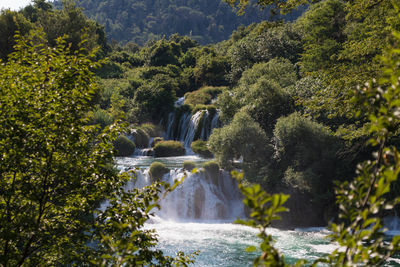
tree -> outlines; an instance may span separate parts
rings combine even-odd
[[[13,51],[13,47],[15,44],[14,35],[18,32],[23,35],[28,33],[30,29],[34,26],[23,16],[19,13],[14,11],[6,10],[1,10],[0,15],[0,59],[6,61],[9,54]]]
[[[222,93],[218,101],[221,108],[221,118],[226,121],[231,120],[234,114],[241,109],[247,111],[257,123],[259,123],[266,133],[271,136],[276,119],[291,112],[292,108],[291,100],[286,92],[283,88],[293,85],[296,81],[296,75],[293,64],[287,59],[273,59],[268,62],[256,64],[250,69],[246,70],[239,81],[238,86],[231,91]]]
[[[136,91],[134,97],[132,101],[134,108],[134,112],[139,120],[143,122],[148,121],[158,121],[166,114],[172,111],[174,106],[174,102],[176,99],[175,90],[178,86],[175,80],[164,74],[156,74],[150,82],[139,87]]]
[[[372,159],[361,163],[357,167],[357,177],[352,181],[337,184],[336,192],[339,209],[339,221],[330,225],[331,233],[330,238],[338,243],[339,247],[330,254],[313,261],[312,266],[322,263],[331,266],[383,266],[388,259],[400,251],[400,237],[396,236],[389,240],[385,240],[385,230],[381,217],[384,210],[392,210],[400,201],[397,193],[394,199],[389,198],[393,185],[398,179],[400,172],[400,153],[396,147],[390,144],[391,139],[398,138],[398,128],[400,124],[400,103],[399,99],[400,93],[399,79],[400,73],[398,66],[400,62],[400,54],[398,47],[392,47],[383,58],[384,68],[382,78],[377,81],[373,80],[358,88],[353,99],[355,115],[366,114],[368,119],[367,129],[370,138],[368,142],[375,149]],[[282,205],[287,200],[287,196],[279,194],[273,195],[267,194],[257,185],[245,186],[241,183],[240,187],[245,196],[245,204],[251,208],[253,220],[239,222],[261,229],[259,236],[262,240],[261,248],[263,253],[254,260],[255,265],[274,266],[290,266],[284,262],[284,258],[273,246],[272,237],[265,232],[266,228],[271,222],[280,217],[276,214],[287,210]],[[394,36],[400,42],[400,32],[394,30]],[[303,260],[296,263],[296,266],[307,263]],[[255,251],[255,247],[250,247],[248,251]],[[400,9],[395,5],[396,12],[400,13]]]
[[[71,45],[71,50],[73,51],[77,49],[83,35],[87,33],[85,47],[90,50],[98,46],[102,49],[98,51],[104,54],[109,51],[109,46],[108,46],[103,27],[93,20],[87,18],[81,9],[76,6],[74,1],[70,0],[63,0],[63,7],[61,10],[51,9],[42,9],[35,5],[37,16],[37,20],[36,25],[42,28],[46,34],[48,40],[51,45],[55,45],[57,38],[67,35],[67,40]]]
[[[272,154],[272,149],[268,143],[268,139],[265,133],[258,123],[253,120],[246,112],[240,112],[235,115],[233,120],[230,124],[216,130],[215,128],[209,139],[208,144],[210,150],[215,156],[218,161],[223,168],[231,169],[235,165],[234,160],[242,159],[242,164],[241,164],[247,178],[251,180],[255,180],[259,169],[264,166]]]
[[[332,67],[332,65],[337,64],[339,53],[345,40],[345,35],[343,32],[345,25],[345,4],[339,0],[328,0],[312,5],[306,13],[296,22],[300,28],[304,29],[304,36],[303,38],[305,43],[301,61],[303,71],[308,72],[318,71]]]
[[[262,9],[263,9],[269,6],[272,6],[272,12],[274,13],[280,9],[282,13],[287,13],[298,7],[302,5],[305,5],[311,2],[317,2],[320,0],[258,0],[257,5]],[[238,13],[242,15],[244,11],[249,5],[251,1],[249,0],[223,0],[228,3],[232,6],[235,6],[239,8]]]
[[[150,47],[144,50],[144,56],[146,65],[151,66],[166,66],[170,64],[173,65],[179,65],[178,59],[181,54],[181,46],[173,41],[168,41],[164,39],[161,39],[154,44]]]
[[[326,219],[330,216],[329,211],[333,210],[332,202],[334,198],[333,181],[338,178],[338,171],[339,167],[347,166],[345,162],[340,162],[337,155],[341,142],[328,128],[309,119],[304,117],[298,113],[293,113],[287,116],[279,118],[276,123],[274,130],[274,135],[273,139],[275,143],[274,159],[276,163],[274,171],[279,170],[278,177],[268,177],[272,185],[279,189],[289,189],[292,195],[300,194],[304,195],[312,207],[313,214],[320,218],[319,222],[326,223]],[[289,206],[293,204],[290,198],[287,205]],[[297,222],[301,222],[300,218]]]
[[[187,262],[181,253],[176,259],[164,257],[161,251],[153,249],[156,239],[152,231],[141,229],[152,208],[156,206],[162,184],[156,184],[148,188],[125,191],[124,186],[130,178],[127,174],[120,176],[113,166],[113,142],[119,131],[115,125],[101,132],[97,126],[89,126],[87,113],[91,110],[91,100],[97,90],[91,69],[99,64],[91,60],[95,54],[82,48],[83,40],[78,47],[82,53],[72,53],[64,40],[58,38],[55,49],[49,46],[42,32],[34,32],[27,39],[17,35],[16,51],[10,55],[8,62],[0,65],[0,137],[0,266],[61,265],[123,265],[154,264],[168,266],[175,262]],[[105,200],[109,201],[99,209],[99,204]]]

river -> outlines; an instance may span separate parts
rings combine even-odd
[[[121,158],[117,158],[117,163],[120,169],[140,168],[137,182],[141,186],[146,185],[145,179],[147,174],[146,170],[153,161],[161,161],[171,169],[170,173],[164,176],[165,180],[170,182],[178,177],[186,176],[184,183],[177,188],[173,193],[161,202],[161,210],[146,224],[146,228],[156,230],[159,240],[158,247],[167,255],[174,256],[179,250],[189,254],[199,250],[200,254],[196,257],[194,266],[252,266],[252,262],[257,252],[249,253],[245,252],[246,246],[258,246],[257,230],[249,227],[232,223],[235,218],[243,216],[243,206],[237,201],[241,201],[231,183],[223,180],[231,178],[221,173],[220,177],[222,184],[213,184],[200,174],[196,176],[183,172],[181,168],[183,161],[188,160],[194,161],[200,166],[205,160],[194,155],[178,157],[164,158],[141,157],[143,156]],[[276,245],[283,253],[287,262],[292,263],[299,259],[306,259],[311,261],[326,253],[333,251],[337,247],[326,238],[329,232],[324,228],[311,228],[291,230],[282,230],[270,228],[269,233],[276,239]],[[400,266],[400,261],[393,259],[386,266]],[[196,188],[203,188],[204,194],[200,197],[196,196]],[[221,186],[228,187],[229,190],[222,190]]]

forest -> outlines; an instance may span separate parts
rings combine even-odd
[[[34,0],[32,4],[18,11],[2,10],[0,14],[0,103],[1,109],[0,152],[0,266],[60,265],[116,265],[137,264],[166,266],[190,264],[193,256],[180,253],[171,258],[154,248],[157,239],[152,231],[142,229],[153,208],[157,207],[161,191],[172,191],[178,184],[170,185],[160,182],[165,166],[155,166],[153,170],[155,183],[144,190],[123,191],[123,185],[130,179],[129,175],[118,173],[113,166],[113,157],[132,155],[136,149],[146,148],[153,139],[151,151],[157,158],[185,154],[185,144],[166,139],[164,134],[170,127],[173,138],[179,135],[179,124],[184,116],[200,114],[200,120],[207,120],[206,114],[218,114],[219,124],[208,137],[198,128],[190,149],[205,158],[215,158],[203,168],[231,171],[241,178],[239,185],[254,220],[246,223],[251,226],[290,228],[302,226],[325,226],[334,219],[334,239],[348,248],[320,261],[337,266],[349,266],[353,263],[378,266],[398,251],[400,239],[394,238],[390,248],[383,241],[380,218],[390,213],[398,201],[400,183],[396,180],[400,169],[399,156],[399,68],[400,12],[395,2],[387,0],[362,1],[327,0],[319,1],[224,1],[104,1],[86,0],[57,2],[53,5],[43,0]],[[272,264],[284,259],[271,246],[271,238],[262,231],[262,250],[270,256],[257,258],[256,263]],[[282,220],[271,222],[283,203],[290,211],[281,214]],[[293,11],[287,15],[277,15],[271,20],[266,20],[271,13]],[[105,198],[110,205],[101,212],[97,209]],[[360,235],[353,235],[350,229],[360,229]],[[180,97],[184,103],[175,105]],[[358,245],[356,237],[365,244]]]
[[[301,13],[302,9],[289,15],[283,16],[276,12],[271,14],[269,7],[261,11],[253,2],[248,8],[252,10],[246,13],[241,16],[237,16],[235,12],[228,4],[223,1],[203,0],[182,0],[178,1],[172,0],[135,1],[129,0],[105,0],[101,1],[85,0],[79,0],[76,5],[83,8],[86,15],[104,26],[110,41],[114,40],[122,43],[133,42],[140,45],[144,45],[148,41],[157,40],[165,36],[167,37],[175,33],[182,35],[186,35],[201,44],[214,43],[228,39],[232,32],[240,25],[248,25],[255,22],[259,22],[268,18],[275,20],[283,18],[293,20]],[[62,1],[58,0],[53,3],[58,8],[62,8]]]

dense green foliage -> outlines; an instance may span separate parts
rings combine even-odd
[[[51,5],[44,0],[36,0],[36,1],[17,12],[6,10],[0,11],[0,39],[1,41],[0,58],[6,60],[9,53],[13,51],[13,45],[15,44],[14,35],[18,31],[23,35],[27,34],[30,29],[41,29],[46,33],[46,38],[51,46],[55,46],[57,38],[66,35],[66,40],[71,46],[71,51],[76,51],[83,35],[86,35],[86,41],[83,46],[89,50],[98,46],[101,48],[98,52],[98,56],[101,56],[108,52],[110,48],[106,41],[105,34],[102,27],[94,21],[87,18],[80,9],[75,6],[74,2],[70,0],[66,0],[62,10],[54,10]]]
[[[232,122],[228,125],[222,128],[214,130],[209,140],[209,148],[223,168],[231,169],[234,165],[234,161],[241,159],[243,169],[247,177],[255,178],[257,175],[257,171],[268,165],[267,159],[272,156],[272,149],[268,145],[268,140],[265,133],[258,123],[253,120],[246,112],[241,112],[236,114]]]
[[[196,153],[203,157],[212,157],[212,153],[210,151],[207,146],[207,141],[199,140],[195,140],[197,141],[193,141],[191,145],[191,150]]]
[[[173,141],[169,140],[171,141],[163,141],[157,142],[155,146],[154,147],[154,152],[156,157],[165,157],[180,156],[185,154],[185,149],[181,142],[177,141]]]
[[[169,172],[169,170],[166,166],[166,165],[160,162],[153,162],[150,166],[149,170],[149,174],[153,181],[160,180],[162,179],[163,175]]]
[[[0,266],[65,265],[97,265],[110,266],[155,264],[165,266],[187,262],[186,256],[180,254],[176,259],[164,256],[162,252],[154,247],[157,239],[152,231],[142,229],[153,207],[158,207],[157,201],[162,188],[169,191],[171,187],[157,183],[142,189],[125,190],[124,185],[132,178],[125,174],[120,174],[113,168],[113,141],[117,136],[119,127],[113,126],[100,131],[98,126],[88,124],[88,112],[92,110],[91,102],[96,92],[95,81],[91,70],[98,64],[92,60],[95,54],[78,46],[80,53],[72,53],[65,40],[58,38],[55,48],[49,46],[43,32],[33,32],[27,39],[17,36],[14,54],[9,55],[8,62],[0,64],[0,121],[3,126],[0,130],[0,187]],[[106,200],[108,204],[99,209],[99,205]]]
[[[253,4],[250,5],[251,13],[245,14],[237,18],[234,11],[223,1],[185,0],[178,1],[164,0],[141,1],[125,0],[121,1],[111,0],[79,0],[77,2],[79,6],[84,8],[85,12],[88,16],[101,24],[105,25],[105,29],[110,39],[120,41],[127,42],[132,41],[142,45],[151,40],[159,39],[163,36],[169,36],[176,33],[189,36],[200,43],[206,43],[222,41],[228,38],[234,29],[243,24],[248,25],[255,22],[258,22],[269,17],[269,10],[261,11]],[[61,1],[55,2],[59,7]]]
[[[185,99],[184,103],[188,105],[192,105],[194,106],[199,104],[208,105],[212,103],[212,100],[214,100],[218,94],[219,94],[225,90],[226,90],[226,87],[203,87],[193,92],[189,92],[185,94]]]
[[[134,141],[136,146],[141,148],[145,148],[148,146],[150,138],[148,133],[142,129],[140,128],[136,129],[134,129],[131,131],[132,137],[133,135]]]
[[[220,119],[226,123],[223,128],[215,130],[209,140],[210,149],[224,168],[241,167],[247,180],[251,182],[258,182],[272,192],[282,191],[294,195],[287,203],[294,217],[284,216],[288,220],[298,223],[295,216],[296,202],[302,202],[326,221],[330,217],[334,216],[333,197],[333,180],[351,180],[357,162],[370,158],[371,145],[364,143],[369,136],[367,129],[369,124],[367,115],[356,117],[351,99],[358,84],[362,84],[371,77],[382,75],[380,58],[383,54],[385,47],[395,42],[389,33],[389,29],[400,29],[400,25],[390,1],[380,1],[374,4],[355,1],[326,0],[310,5],[301,17],[292,23],[262,23],[239,29],[233,34],[231,39],[218,45],[219,49],[225,51],[230,63],[230,70],[229,74],[230,88],[219,95],[216,104],[220,111]],[[296,1],[258,1],[260,6],[273,2],[278,9],[290,9]],[[254,123],[261,127],[257,138],[246,132],[255,132]],[[246,114],[251,117],[244,119],[239,124],[235,118],[240,114]],[[244,149],[252,147],[255,150],[249,153]],[[243,8],[248,1],[240,1]],[[316,225],[324,222],[314,220]],[[226,1],[235,4],[239,1]]]
[[[387,260],[400,251],[400,237],[396,236],[389,240],[384,236],[386,230],[380,217],[385,210],[392,210],[396,204],[400,204],[400,198],[390,199],[389,194],[397,180],[400,172],[400,154],[396,147],[390,144],[391,139],[398,135],[398,127],[400,123],[399,112],[400,104],[399,100],[400,90],[399,82],[400,73],[398,66],[400,58],[399,49],[393,48],[383,59],[385,66],[383,77],[378,81],[373,80],[358,90],[353,102],[358,109],[364,111],[368,116],[369,123],[367,127],[371,137],[368,142],[374,149],[374,158],[359,164],[357,168],[357,176],[353,181],[337,184],[336,197],[339,208],[339,223],[333,223],[329,226],[332,232],[330,238],[338,243],[339,247],[330,254],[320,257],[312,262],[312,267],[322,263],[331,266],[384,266]],[[288,197],[284,195],[270,195],[263,191],[259,185],[246,186],[240,183],[239,187],[245,196],[244,203],[251,208],[251,221],[238,221],[243,224],[259,228],[260,232],[262,256],[256,258],[253,266],[290,266],[284,262],[284,258],[274,247],[271,235],[266,234],[266,226],[279,217],[277,213],[287,211],[282,205]],[[400,42],[400,32],[395,31],[395,35]],[[296,265],[306,264],[306,260],[300,260]],[[256,247],[249,247],[247,251],[255,251]]]
[[[133,155],[134,152],[136,147],[134,142],[133,142],[124,135],[121,135],[117,137],[117,138],[114,142],[114,146],[117,152],[116,151],[116,156],[119,156],[124,157]]]

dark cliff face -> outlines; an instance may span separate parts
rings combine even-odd
[[[323,203],[317,202],[312,200],[309,194],[296,191],[293,189],[286,189],[281,190],[282,193],[291,195],[290,197],[284,206],[288,208],[290,212],[281,213],[280,215],[282,219],[273,222],[272,227],[283,229],[290,229],[306,227],[324,227],[328,225],[329,221],[335,218],[334,205],[334,201],[333,199],[330,205],[323,205]]]

